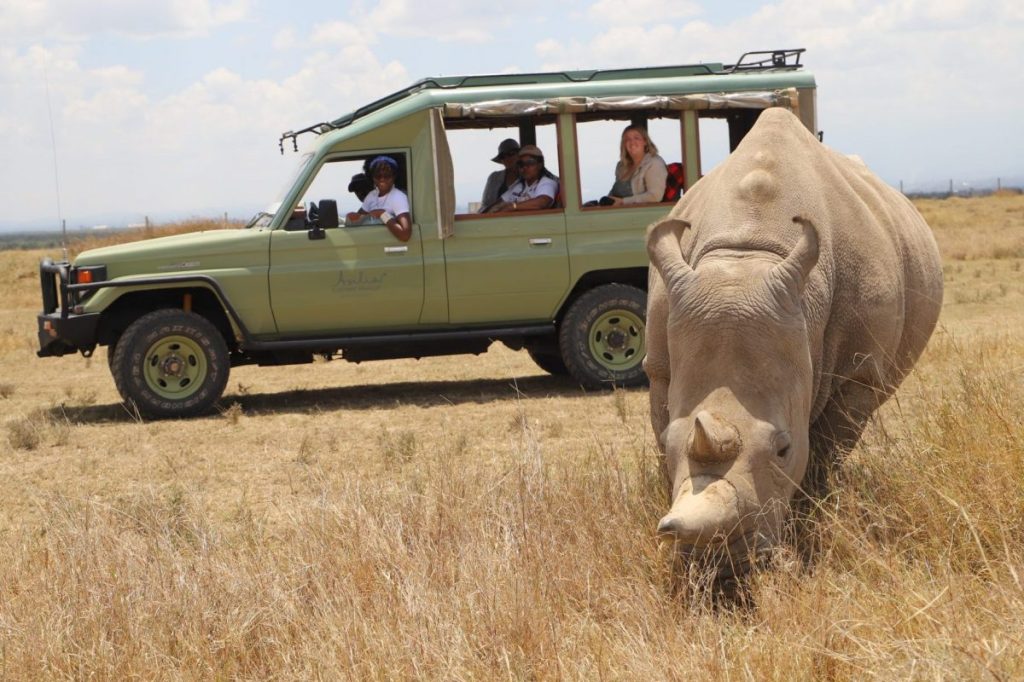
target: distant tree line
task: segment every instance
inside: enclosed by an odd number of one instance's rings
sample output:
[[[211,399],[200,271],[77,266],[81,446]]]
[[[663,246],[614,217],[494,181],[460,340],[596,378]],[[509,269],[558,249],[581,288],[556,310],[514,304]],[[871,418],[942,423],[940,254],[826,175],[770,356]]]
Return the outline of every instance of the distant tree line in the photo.
[[[0,250],[20,250],[54,248],[60,248],[62,241],[60,233],[48,232],[14,232],[6,233],[0,232]]]

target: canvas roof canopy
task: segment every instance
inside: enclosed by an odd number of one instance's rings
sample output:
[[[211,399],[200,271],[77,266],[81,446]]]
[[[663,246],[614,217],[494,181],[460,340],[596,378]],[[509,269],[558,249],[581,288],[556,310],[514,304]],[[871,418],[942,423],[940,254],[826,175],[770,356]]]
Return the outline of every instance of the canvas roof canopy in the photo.
[[[608,118],[615,118],[616,113],[634,113],[639,111],[660,112],[695,110],[761,109],[779,106],[786,107],[797,113],[799,105],[797,88],[787,88],[782,90],[729,93],[709,93],[674,95],[635,95],[598,97],[578,96],[541,99],[503,99],[475,102],[445,104],[443,108],[449,127],[489,127],[500,123],[496,119],[512,119],[523,116],[552,117],[560,113],[589,114],[608,114]]]

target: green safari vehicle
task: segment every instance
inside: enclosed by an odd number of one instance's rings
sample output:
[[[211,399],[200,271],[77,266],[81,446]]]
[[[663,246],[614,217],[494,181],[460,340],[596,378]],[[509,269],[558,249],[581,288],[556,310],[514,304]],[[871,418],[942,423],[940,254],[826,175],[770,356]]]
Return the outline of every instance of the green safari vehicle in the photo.
[[[293,179],[277,199],[243,229],[217,230],[148,240],[82,252],[73,262],[44,259],[40,266],[43,308],[38,317],[39,356],[91,355],[98,346],[107,346],[109,366],[120,394],[147,417],[190,416],[208,411],[223,393],[231,366],[309,363],[318,355],[356,361],[484,352],[494,340],[527,352],[544,371],[567,375],[587,389],[643,383],[647,273],[644,228],[666,212],[677,195],[670,186],[661,202],[606,207],[595,201],[611,183],[622,127],[629,123],[650,129],[680,193],[737,145],[763,108],[789,107],[815,132],[815,79],[799,64],[803,49],[747,53],[730,66],[719,63],[630,69],[428,78],[334,120],[283,134],[279,146],[301,152]],[[558,177],[558,196],[550,209],[481,214],[477,201],[491,152],[504,137],[542,148],[546,168]],[[397,161],[395,184],[408,196],[412,238],[400,242],[382,223],[347,226],[343,216],[361,205],[352,188],[368,160],[384,154]]]

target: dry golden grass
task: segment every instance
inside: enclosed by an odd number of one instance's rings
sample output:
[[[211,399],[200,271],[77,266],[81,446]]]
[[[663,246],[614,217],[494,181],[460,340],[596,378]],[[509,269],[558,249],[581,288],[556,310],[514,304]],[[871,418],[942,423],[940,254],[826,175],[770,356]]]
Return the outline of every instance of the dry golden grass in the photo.
[[[913,375],[836,474],[836,486],[805,533],[822,548],[806,566],[785,548],[772,569],[753,578],[748,607],[718,604],[685,574],[675,573],[652,531],[666,505],[643,390],[591,395],[536,370],[525,355],[497,347],[479,358],[236,369],[218,415],[186,422],[141,420],[120,406],[103,358],[37,359],[33,356],[37,253],[2,262],[4,282],[20,305],[0,311],[0,474],[5,482],[0,523],[0,678],[393,678],[903,679],[1020,679],[1024,674],[1024,373],[1020,257],[991,249],[967,261],[947,257],[947,298],[940,329]],[[950,207],[975,219],[971,229],[978,242],[1013,244],[998,197]],[[963,228],[933,206],[939,240],[947,250]]]
[[[1003,191],[989,197],[978,198],[919,199],[914,202],[934,231],[941,250],[947,261],[967,261],[981,259],[1024,258],[1024,193]]]

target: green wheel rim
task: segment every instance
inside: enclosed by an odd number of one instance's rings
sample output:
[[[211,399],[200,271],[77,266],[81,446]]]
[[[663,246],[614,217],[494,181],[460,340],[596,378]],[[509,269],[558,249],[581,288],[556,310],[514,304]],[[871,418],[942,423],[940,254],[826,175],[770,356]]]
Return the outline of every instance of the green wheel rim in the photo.
[[[192,339],[182,336],[169,336],[161,339],[152,345],[145,354],[143,372],[147,386],[155,393],[165,399],[180,400],[190,397],[200,389],[208,373],[208,363],[206,355],[200,344]]]
[[[643,319],[634,313],[624,310],[612,310],[601,315],[589,329],[589,346],[592,357],[605,369],[615,372],[621,372],[631,370],[641,363],[645,353],[645,327]]]

